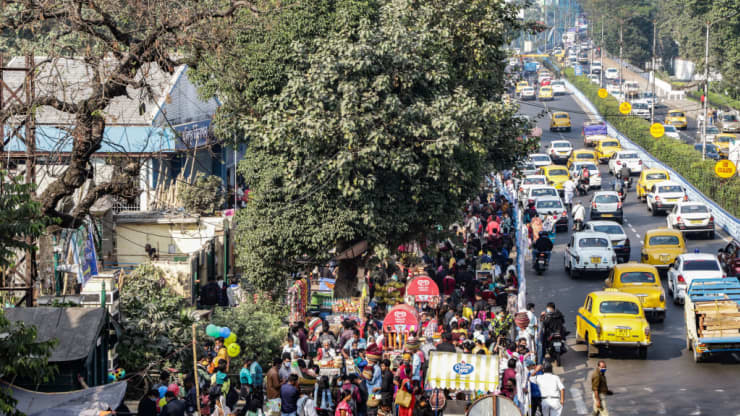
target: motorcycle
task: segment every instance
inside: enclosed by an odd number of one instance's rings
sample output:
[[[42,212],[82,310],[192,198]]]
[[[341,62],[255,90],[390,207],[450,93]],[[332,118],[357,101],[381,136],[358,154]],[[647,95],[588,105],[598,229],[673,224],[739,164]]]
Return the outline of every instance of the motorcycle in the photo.
[[[535,270],[537,275],[541,275],[547,268],[548,267],[547,258],[547,253],[545,252],[539,252],[536,259],[535,264]]]
[[[555,333],[550,336],[548,342],[548,354],[552,363],[557,366],[561,366],[561,356],[564,351],[563,341],[562,337],[560,333]]]

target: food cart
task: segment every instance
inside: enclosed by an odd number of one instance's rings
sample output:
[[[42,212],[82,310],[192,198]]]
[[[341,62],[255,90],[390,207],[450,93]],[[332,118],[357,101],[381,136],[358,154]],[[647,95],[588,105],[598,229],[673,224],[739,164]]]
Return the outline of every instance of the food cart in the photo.
[[[417,332],[420,327],[418,313],[412,306],[405,304],[399,304],[390,309],[383,322],[384,350],[390,352],[401,352],[410,336],[418,336]]]
[[[412,306],[415,306],[418,311],[426,307],[433,309],[438,308],[440,303],[440,291],[438,286],[433,279],[425,275],[421,275],[410,280],[406,287],[406,294],[405,299],[406,303]]]

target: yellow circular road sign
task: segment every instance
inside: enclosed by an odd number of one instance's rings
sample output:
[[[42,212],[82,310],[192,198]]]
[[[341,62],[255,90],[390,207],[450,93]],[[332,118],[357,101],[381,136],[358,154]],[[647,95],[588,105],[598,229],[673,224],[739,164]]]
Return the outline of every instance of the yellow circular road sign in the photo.
[[[602,88],[598,90],[598,96],[603,99],[604,97],[605,99],[608,95],[608,93],[606,89]]]
[[[620,112],[623,114],[629,114],[631,111],[631,104],[628,102],[622,102],[619,107]]]
[[[663,125],[659,123],[653,123],[650,128],[650,131],[651,135],[655,138],[659,138],[663,136],[665,132],[665,129]]]
[[[736,172],[736,167],[734,163],[728,160],[721,160],[716,163],[714,168],[715,172],[718,177],[726,179],[732,177]]]

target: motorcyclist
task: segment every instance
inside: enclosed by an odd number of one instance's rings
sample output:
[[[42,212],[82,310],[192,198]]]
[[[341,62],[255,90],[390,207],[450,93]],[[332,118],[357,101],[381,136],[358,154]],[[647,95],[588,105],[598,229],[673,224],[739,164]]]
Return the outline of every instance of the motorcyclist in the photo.
[[[533,265],[536,264],[537,258],[540,253],[545,252],[546,264],[549,264],[550,256],[553,248],[553,244],[551,240],[550,240],[546,231],[540,231],[539,237],[535,242],[532,249],[533,257]]]
[[[626,164],[622,164],[621,168],[620,168],[618,177],[623,180],[625,179],[629,179],[631,174],[631,172],[629,168],[628,168]]]
[[[545,349],[548,348],[550,338],[552,334],[560,334],[563,340],[565,339],[567,332],[565,329],[565,320],[564,316],[555,306],[554,302],[549,302],[546,307],[546,309],[541,316],[543,333],[544,337],[543,338],[545,342]]]
[[[574,223],[574,230],[578,230],[578,221],[582,224],[585,220],[585,209],[580,201],[576,201],[576,203],[573,208],[572,215]]]

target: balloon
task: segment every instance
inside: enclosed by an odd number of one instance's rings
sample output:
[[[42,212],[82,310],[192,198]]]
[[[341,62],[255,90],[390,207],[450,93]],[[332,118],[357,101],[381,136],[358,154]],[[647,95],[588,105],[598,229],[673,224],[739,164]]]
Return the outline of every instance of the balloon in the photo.
[[[219,332],[220,337],[227,338],[231,334],[231,330],[227,327],[222,327],[220,330],[220,334]]]
[[[235,342],[236,342],[236,335],[233,331],[229,336],[225,338],[224,343],[224,345],[228,347],[231,344]]]
[[[126,373],[125,369],[120,368],[119,370],[120,370],[119,378],[125,378]]]
[[[108,375],[108,381],[111,382],[115,381],[116,377],[115,376],[112,372],[109,372]]]
[[[161,399],[162,398],[163,398],[167,391],[167,386],[160,386],[158,389],[158,391]]]
[[[172,383],[167,387],[167,391],[171,391],[172,392],[177,396],[179,396],[179,387],[177,384],[173,383]]]
[[[227,348],[227,352],[229,356],[233,358],[239,355],[241,351],[239,344],[235,343],[231,343]]]
[[[219,327],[215,325],[212,324],[208,324],[206,328],[206,334],[209,336],[213,337],[217,337],[219,333]]]

